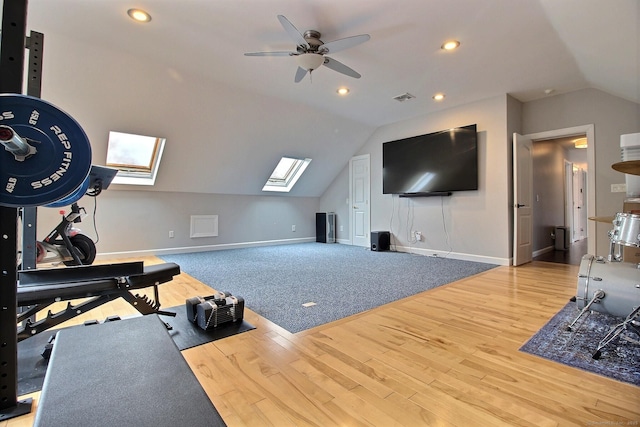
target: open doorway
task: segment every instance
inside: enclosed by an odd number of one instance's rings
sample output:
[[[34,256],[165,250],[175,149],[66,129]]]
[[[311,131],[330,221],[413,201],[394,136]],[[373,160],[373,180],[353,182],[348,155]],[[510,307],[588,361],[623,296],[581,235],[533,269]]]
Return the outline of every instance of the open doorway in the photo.
[[[588,253],[588,222],[587,215],[588,205],[587,188],[589,165],[587,153],[586,134],[580,134],[563,137],[536,140],[533,144],[534,205],[533,224],[534,260],[579,265],[583,255]]]
[[[593,124],[588,124],[574,127],[521,135],[514,133],[513,168],[514,191],[513,240],[513,265],[522,265],[543,254],[546,248],[551,249],[551,245],[546,245],[546,238],[550,239],[557,224],[564,222],[564,218],[549,220],[544,216],[547,212],[556,213],[557,209],[551,208],[545,209],[539,202],[547,200],[545,193],[540,192],[545,189],[560,190],[564,193],[564,182],[545,184],[543,178],[547,177],[546,170],[533,165],[533,154],[524,155],[524,147],[532,147],[534,142],[574,137],[585,135],[587,140],[586,157],[587,182],[586,187],[586,208],[587,218],[595,218],[595,173],[588,173],[589,169],[595,165],[595,128]],[[594,254],[597,242],[595,221],[587,219],[587,234],[586,243],[588,250],[583,253]],[[533,212],[529,214],[526,221],[520,221],[518,213],[521,207],[528,207]],[[561,177],[564,176],[564,161],[560,162]],[[536,183],[537,187],[535,193],[532,185],[520,185],[524,183]],[[564,213],[564,195],[560,200],[561,209]],[[549,198],[556,203],[558,198]],[[546,146],[553,148],[553,143]]]

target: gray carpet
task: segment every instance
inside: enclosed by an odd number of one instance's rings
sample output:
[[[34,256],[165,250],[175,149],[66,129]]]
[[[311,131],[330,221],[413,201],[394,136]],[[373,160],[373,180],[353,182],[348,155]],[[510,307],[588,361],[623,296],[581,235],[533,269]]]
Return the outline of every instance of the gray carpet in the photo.
[[[219,291],[228,291],[244,298],[246,307],[293,333],[301,331],[371,309],[496,267],[492,264],[415,255],[396,252],[375,252],[361,247],[339,244],[304,243],[298,244],[236,249],[161,256],[164,261],[177,263],[183,271]],[[317,304],[307,308],[302,305],[310,302]]]
[[[548,322],[548,323],[520,348],[520,350],[564,364],[635,385],[640,387],[640,346],[637,342],[640,338],[633,331],[625,331],[621,337],[604,348],[598,361],[592,358],[600,342],[612,327],[624,320],[610,315],[597,312],[593,312],[574,326],[572,332],[566,331],[566,327],[576,318],[580,311],[577,307],[575,302],[570,302]]]

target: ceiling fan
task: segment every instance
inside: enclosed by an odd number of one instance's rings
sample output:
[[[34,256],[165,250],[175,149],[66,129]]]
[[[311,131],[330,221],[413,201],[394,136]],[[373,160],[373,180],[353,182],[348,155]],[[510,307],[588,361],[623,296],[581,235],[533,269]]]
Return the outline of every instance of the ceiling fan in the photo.
[[[278,20],[286,31],[296,44],[296,51],[285,51],[255,52],[245,53],[244,56],[296,56],[298,63],[298,68],[295,75],[295,82],[297,83],[303,80],[308,72],[311,78],[311,73],[323,65],[335,71],[354,78],[360,78],[361,76],[358,72],[336,60],[325,55],[350,48],[369,40],[370,36],[365,34],[339,39],[331,42],[325,43],[320,40],[321,33],[314,30],[309,30],[302,34],[296,28],[284,15],[278,15]]]

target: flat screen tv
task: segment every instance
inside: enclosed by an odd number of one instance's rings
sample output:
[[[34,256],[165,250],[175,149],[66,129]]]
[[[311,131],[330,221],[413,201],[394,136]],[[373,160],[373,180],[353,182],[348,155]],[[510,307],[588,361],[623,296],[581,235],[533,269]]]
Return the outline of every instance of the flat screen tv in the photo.
[[[478,157],[476,124],[389,142],[383,144],[383,194],[397,194],[403,196],[415,196],[448,195],[456,191],[478,190]]]

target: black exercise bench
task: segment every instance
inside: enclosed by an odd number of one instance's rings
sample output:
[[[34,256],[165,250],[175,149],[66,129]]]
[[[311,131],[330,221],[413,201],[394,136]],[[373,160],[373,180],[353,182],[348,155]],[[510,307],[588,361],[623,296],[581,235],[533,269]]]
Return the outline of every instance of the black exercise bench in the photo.
[[[128,263],[82,266],[53,269],[20,271],[17,292],[17,305],[23,309],[17,316],[17,323],[24,323],[17,330],[17,340],[21,341],[115,299],[122,298],[143,314],[160,314],[175,317],[175,313],[161,311],[157,285],[170,281],[180,273],[180,267],[174,263],[166,263],[144,267],[142,262],[130,262]],[[56,302],[90,298],[74,306],[69,301],[65,308],[56,313],[49,311],[43,319],[34,321],[33,316]],[[132,290],[153,287],[155,293],[152,298],[131,293]]]

